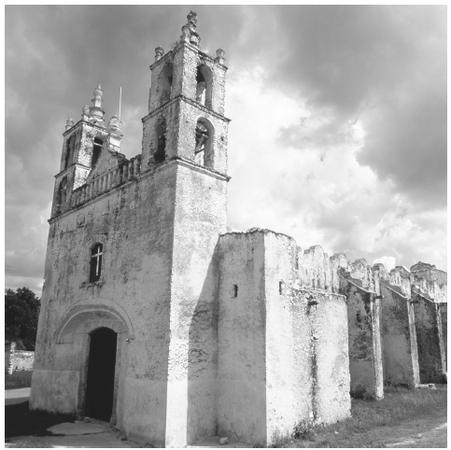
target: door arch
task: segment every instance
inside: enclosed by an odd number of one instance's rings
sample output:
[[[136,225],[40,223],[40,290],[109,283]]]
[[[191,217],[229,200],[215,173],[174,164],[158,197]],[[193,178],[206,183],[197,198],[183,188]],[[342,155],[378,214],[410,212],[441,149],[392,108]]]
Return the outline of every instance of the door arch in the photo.
[[[85,405],[85,415],[91,417],[109,422],[113,413],[114,397],[115,374],[117,347],[117,333],[111,329],[106,327],[100,327],[89,333],[89,349],[86,390]]]

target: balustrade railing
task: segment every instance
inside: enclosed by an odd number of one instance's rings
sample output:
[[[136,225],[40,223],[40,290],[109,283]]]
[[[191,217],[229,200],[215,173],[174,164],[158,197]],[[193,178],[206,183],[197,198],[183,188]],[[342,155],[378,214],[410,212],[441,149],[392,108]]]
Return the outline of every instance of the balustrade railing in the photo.
[[[70,207],[75,207],[80,205],[91,199],[92,199],[132,179],[140,174],[141,164],[141,159],[139,155],[122,164],[117,167],[106,172],[96,177],[89,182],[81,186],[73,191],[71,196]]]

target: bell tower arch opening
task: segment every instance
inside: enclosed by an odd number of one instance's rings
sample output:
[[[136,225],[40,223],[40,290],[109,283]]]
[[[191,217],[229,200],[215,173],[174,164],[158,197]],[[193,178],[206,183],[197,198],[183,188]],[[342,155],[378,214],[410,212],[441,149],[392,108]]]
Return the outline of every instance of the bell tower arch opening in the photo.
[[[210,121],[204,118],[199,118],[196,125],[195,136],[195,142],[194,159],[196,163],[205,167],[213,167],[213,146],[214,128]]]
[[[113,410],[115,370],[116,363],[117,343],[117,333],[111,329],[106,327],[100,327],[90,333],[87,381],[86,392],[86,408],[85,412],[86,416],[106,421],[110,421]]]
[[[173,64],[169,62],[165,64],[165,65],[161,72],[159,81],[161,92],[160,101],[160,105],[170,100],[172,90],[173,74]]]
[[[212,109],[212,80],[213,78],[211,69],[205,64],[202,64],[197,67],[196,82],[196,101],[202,105]]]

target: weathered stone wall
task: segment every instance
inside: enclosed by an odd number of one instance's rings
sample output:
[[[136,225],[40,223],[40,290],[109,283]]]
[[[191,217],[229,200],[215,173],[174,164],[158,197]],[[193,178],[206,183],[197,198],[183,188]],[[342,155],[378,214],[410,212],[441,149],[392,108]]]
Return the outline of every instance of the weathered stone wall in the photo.
[[[33,369],[34,357],[34,351],[20,350],[16,350],[16,342],[12,342],[5,345],[5,371],[11,375],[12,374],[17,371],[30,371]]]
[[[383,398],[382,348],[380,333],[380,277],[381,267],[376,266],[373,270],[363,258],[348,264],[342,256],[339,260],[336,256],[331,259],[332,265],[337,272],[340,284],[340,293],[347,297],[349,353],[351,381],[351,393],[355,398],[368,397],[379,399]]]
[[[373,346],[373,338],[371,308],[371,295],[344,281],[344,286],[342,291],[347,298],[348,322],[349,350],[350,369],[351,379],[351,394],[357,398],[368,396],[374,396],[376,383],[375,376],[375,364]]]
[[[410,268],[413,278],[413,284],[422,294],[438,303],[443,303],[447,301],[447,273],[438,269],[433,265],[421,262],[417,263]]]
[[[35,369],[33,375],[31,408],[64,413],[79,413],[83,411],[86,376],[85,362],[88,350],[88,333],[92,329],[106,323],[118,332],[118,365],[116,369],[116,424],[131,437],[139,437],[164,444],[166,425],[166,403],[169,339],[169,306],[173,240],[176,163],[169,163],[153,173],[148,173],[139,181],[130,182],[95,199],[78,211],[62,215],[50,225],[44,285],[38,332]],[[103,243],[103,275],[98,282],[88,283],[90,250],[95,242]]]
[[[425,299],[419,295],[415,295],[414,300],[414,307],[416,322],[416,331],[418,346],[418,355],[420,378],[421,383],[442,383],[444,380],[444,368],[442,368],[442,363],[438,330],[437,315],[438,311],[437,304]]]
[[[329,423],[350,416],[348,343],[347,338],[347,312],[344,297],[325,291],[325,256],[320,247],[299,256],[300,250],[292,238],[268,230],[252,229],[245,233],[228,233],[220,238],[220,264],[218,350],[218,427],[220,433],[256,445],[271,445],[281,437],[291,435],[296,425],[303,422]],[[310,287],[314,283],[317,289]]]
[[[220,237],[219,248],[219,316],[218,320],[217,417],[218,434],[243,442],[250,442],[263,447],[266,443],[266,398],[265,331],[266,309],[265,300],[264,261],[264,236],[259,233],[228,233]]]
[[[9,372],[8,371],[10,364],[11,345],[11,342],[7,341],[5,343],[5,352],[4,356],[5,360],[5,364],[4,366],[5,372]]]
[[[384,383],[389,385],[400,386],[406,386],[412,388],[418,383],[414,365],[417,355],[412,353],[410,325],[409,312],[412,307],[410,303],[410,299],[404,296],[402,292],[398,292],[386,283],[383,283],[381,287],[382,291],[381,330],[382,334]],[[413,350],[416,350],[414,345]]]
[[[439,306],[440,315],[442,328],[443,344],[443,348],[445,357],[445,364],[444,366],[446,372],[447,368],[447,303],[440,303]]]
[[[345,297],[334,294],[313,293],[313,299],[318,305],[310,305],[308,312],[312,321],[312,354],[315,358],[312,369],[314,386],[313,393],[313,410],[316,423],[332,423],[349,417],[351,413],[350,382],[350,363],[348,343],[348,319]]]
[[[307,313],[308,305],[307,294],[294,289],[297,279],[297,272],[295,266],[298,250],[296,243],[291,237],[265,230],[255,231],[264,237],[264,265],[265,307],[266,398],[266,445],[276,444],[278,437],[290,436],[297,424],[311,420],[313,416],[313,385],[317,380],[313,380],[312,363],[315,351],[311,346],[312,325]]]

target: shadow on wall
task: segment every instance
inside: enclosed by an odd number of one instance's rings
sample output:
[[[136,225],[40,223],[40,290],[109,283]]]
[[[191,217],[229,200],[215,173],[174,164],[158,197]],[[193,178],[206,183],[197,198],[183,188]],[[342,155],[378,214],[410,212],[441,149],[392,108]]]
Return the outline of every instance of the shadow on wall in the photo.
[[[370,398],[374,395],[375,391],[374,361],[372,335],[373,335],[370,305],[370,295],[360,290],[343,280],[341,283],[341,291],[347,298],[348,328],[350,370],[351,380],[351,394],[353,398]]]
[[[381,332],[383,351],[383,362],[384,382],[386,385],[399,386],[406,386],[412,388],[415,386],[415,379],[413,371],[413,360],[416,356],[412,356],[411,343],[411,338],[409,327],[409,323],[408,300],[398,293],[389,289],[383,282],[381,285],[381,292],[383,298],[381,312]]]
[[[424,299],[420,296],[416,295],[414,301],[415,320],[418,348],[418,355],[420,374],[420,383],[444,383],[444,377],[441,365],[440,345],[439,340],[437,318],[437,304],[433,302]]]
[[[218,244],[216,244],[213,256],[210,262],[198,301],[194,308],[189,329],[188,368],[188,399],[187,422],[187,443],[192,444],[203,437],[216,435],[216,373],[218,346],[217,337],[218,315],[218,303],[217,298],[219,278],[218,273]]]

